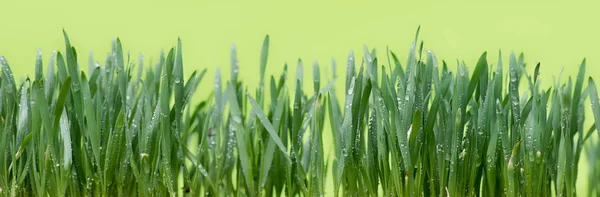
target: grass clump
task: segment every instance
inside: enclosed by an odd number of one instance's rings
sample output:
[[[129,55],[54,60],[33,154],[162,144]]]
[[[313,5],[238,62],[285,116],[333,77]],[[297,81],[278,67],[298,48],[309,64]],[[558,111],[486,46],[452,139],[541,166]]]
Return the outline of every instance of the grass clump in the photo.
[[[349,54],[346,65],[344,97],[339,99],[334,83],[338,76],[323,77],[317,62],[313,66],[313,90],[304,90],[303,63],[299,60],[293,84],[288,84],[287,64],[280,76],[265,77],[269,48],[269,36],[265,38],[260,59],[260,83],[255,91],[248,90],[239,76],[235,45],[231,49],[231,75],[226,83],[219,68],[215,73],[214,88],[208,99],[198,102],[190,100],[207,70],[196,72],[184,80],[181,40],[166,54],[162,53],[154,66],[146,70],[142,57],[135,66],[129,55],[125,58],[120,40],[116,39],[103,67],[97,65],[90,57],[89,72],[82,72],[77,62],[78,54],[64,33],[66,50],[53,54],[44,76],[40,51],[35,66],[35,78],[16,82],[5,58],[0,57],[2,69],[0,99],[0,148],[0,195],[12,196],[330,196],[576,196],[577,165],[585,143],[597,127],[584,128],[586,101],[589,95],[595,120],[600,122],[600,112],[596,87],[592,79],[585,83],[585,60],[581,63],[577,77],[563,84],[558,79],[550,89],[542,89],[538,77],[541,64],[536,64],[533,76],[526,73],[523,55],[510,54],[508,64],[502,62],[502,54],[494,69],[488,63],[486,53],[482,54],[472,73],[462,61],[453,72],[445,62],[439,62],[432,51],[424,52],[416,36],[404,67],[394,53],[385,53],[386,66],[377,58],[375,50],[365,49],[361,63],[357,64],[354,53]],[[600,154],[599,144],[589,144],[588,155],[591,167],[589,195],[598,194]],[[323,139],[324,132],[331,132],[333,139]],[[519,90],[521,82],[526,84],[526,90]],[[330,179],[335,187],[325,188]]]

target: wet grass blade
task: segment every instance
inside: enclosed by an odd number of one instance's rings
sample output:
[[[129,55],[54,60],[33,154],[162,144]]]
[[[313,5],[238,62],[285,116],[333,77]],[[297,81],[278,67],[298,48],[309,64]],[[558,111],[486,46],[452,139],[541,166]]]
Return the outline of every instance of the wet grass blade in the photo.
[[[600,103],[597,90],[596,87],[597,87],[593,79],[590,77],[588,80],[588,87],[590,96],[590,100],[592,109],[592,113],[595,120],[595,122],[600,122]],[[599,136],[600,134],[600,127],[596,126],[596,131],[597,129]]]
[[[271,138],[279,148],[285,156],[285,158],[291,161],[288,155],[287,154],[287,148],[283,145],[282,141],[278,135],[277,136],[277,132],[264,113],[256,101],[249,94],[247,95],[251,104],[253,108],[252,110],[254,111],[255,115],[257,115],[262,124],[263,124],[271,137]]]
[[[161,52],[154,66],[144,67],[147,61],[140,55],[135,68],[129,54],[125,54],[120,39],[112,40],[112,50],[102,66],[89,55],[87,73],[81,72],[77,52],[64,31],[65,51],[52,53],[44,75],[41,51],[36,55],[33,79],[15,80],[8,62],[0,55],[0,148],[0,190],[0,195],[17,196],[280,196],[463,196],[582,196],[586,191],[576,191],[581,154],[586,147],[590,170],[588,195],[597,195],[598,157],[593,150],[598,147],[592,137],[600,116],[600,104],[595,82],[590,77],[585,84],[586,60],[580,64],[578,76],[563,81],[559,78],[546,90],[539,77],[541,66],[538,62],[531,77],[527,72],[524,54],[511,53],[508,59],[508,76],[503,73],[503,58],[500,52],[496,71],[490,71],[486,52],[481,55],[471,74],[465,61],[457,61],[457,70],[441,60],[441,66],[433,52],[427,50],[423,58],[424,42],[418,40],[418,29],[403,67],[401,58],[386,48],[387,62],[380,61],[375,50],[364,46],[362,55],[348,54],[344,79],[339,84],[334,59],[330,75],[324,76],[320,65],[315,61],[312,66],[312,90],[305,90],[303,61],[299,60],[292,90],[288,87],[286,63],[278,79],[270,76],[265,87],[270,40],[269,35],[264,38],[259,59],[259,84],[253,91],[240,74],[235,44],[230,49],[231,79],[223,81],[220,68],[216,70],[212,91],[199,100],[191,99],[197,90],[204,90],[200,83],[208,69],[185,74],[181,38],[167,54]],[[586,118],[588,95],[594,119]],[[524,75],[528,88],[519,90]],[[357,68],[355,57],[362,61]],[[345,88],[340,93],[337,84]]]

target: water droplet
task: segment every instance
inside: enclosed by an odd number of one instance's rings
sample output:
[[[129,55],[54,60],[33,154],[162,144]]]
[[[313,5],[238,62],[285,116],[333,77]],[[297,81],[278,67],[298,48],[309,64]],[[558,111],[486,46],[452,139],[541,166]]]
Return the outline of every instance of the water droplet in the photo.
[[[242,121],[240,117],[241,116],[233,116],[233,118],[232,118],[234,122],[239,123],[243,122]]]
[[[77,91],[80,90],[80,86],[79,82],[73,81],[71,82],[73,82],[72,85],[73,91]]]
[[[19,108],[19,112],[17,130],[22,132],[25,128],[27,121],[27,117],[29,109],[28,104],[28,100],[27,95],[28,87],[29,86],[25,85],[22,87]],[[19,131],[17,141],[20,141],[21,134],[20,133]],[[8,88],[6,89],[10,89],[12,88]]]
[[[202,165],[198,165],[198,167],[203,176],[208,177],[208,175],[207,171]]]
[[[174,82],[178,84],[179,83],[181,83],[181,79],[177,77],[178,78],[175,78]]]
[[[141,160],[149,156],[147,153],[141,153],[140,156],[140,160]]]

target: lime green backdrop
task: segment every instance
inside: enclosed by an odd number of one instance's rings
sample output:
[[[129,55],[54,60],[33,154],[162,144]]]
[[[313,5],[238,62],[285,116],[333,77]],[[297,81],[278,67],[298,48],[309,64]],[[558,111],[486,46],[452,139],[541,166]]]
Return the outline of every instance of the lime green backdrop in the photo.
[[[577,71],[576,67],[584,57],[588,58],[588,75],[600,79],[600,22],[600,1],[500,1],[492,3],[483,3],[479,1],[384,1],[368,2],[342,1],[300,1],[296,2],[276,1],[156,1],[152,0],[138,1],[63,1],[1,0],[0,5],[0,54],[5,56],[12,67],[17,78],[32,74],[37,49],[42,48],[46,62],[52,50],[64,50],[61,28],[65,28],[79,52],[80,62],[87,69],[87,54],[93,49],[96,61],[103,62],[113,37],[119,36],[123,42],[125,50],[131,52],[133,60],[137,60],[138,53],[145,55],[147,60],[157,56],[161,49],[167,50],[175,44],[178,36],[183,39],[185,71],[190,74],[192,70],[207,68],[213,74],[217,66],[223,67],[225,73],[229,73],[229,48],[232,43],[236,42],[240,64],[240,76],[251,89],[258,83],[258,66],[261,43],[265,34],[272,36],[267,75],[281,72],[283,64],[289,61],[292,72],[299,57],[308,65],[317,60],[330,77],[330,58],[338,60],[338,72],[344,72],[343,67],[347,53],[352,49],[362,54],[362,44],[379,49],[379,55],[383,56],[386,46],[403,57],[407,52],[417,27],[421,25],[421,37],[425,42],[425,49],[434,51],[439,58],[447,60],[453,68],[455,60],[462,60],[472,66],[483,51],[489,51],[488,61],[495,63],[499,49],[507,56],[510,51],[525,52],[527,63],[541,62],[542,78],[546,86],[552,83],[552,76],[557,76],[564,67],[564,75],[574,76]],[[587,175],[584,156],[581,165],[578,185],[580,193],[585,191]],[[213,77],[209,73],[195,99],[204,98],[211,86],[206,84]],[[305,66],[307,73],[311,67]]]

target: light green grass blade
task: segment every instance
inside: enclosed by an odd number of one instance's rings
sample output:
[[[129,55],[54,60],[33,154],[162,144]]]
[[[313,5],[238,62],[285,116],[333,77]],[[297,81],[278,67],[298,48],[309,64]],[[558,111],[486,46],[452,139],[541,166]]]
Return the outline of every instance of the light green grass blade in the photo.
[[[313,66],[313,84],[315,95],[319,91],[320,87],[320,79],[321,81],[320,72],[319,66],[317,62],[318,61],[314,61]]]
[[[50,57],[50,58],[46,72],[47,76],[46,77],[44,86],[45,94],[46,98],[53,98],[50,96],[54,96],[54,93],[56,85],[55,61],[56,55],[56,51],[53,51]]]
[[[249,160],[250,155],[248,150],[246,130],[244,128],[242,124],[242,113],[239,106],[234,89],[234,85],[230,83],[226,91],[226,97],[230,104],[230,112],[232,123],[235,129],[235,133],[239,157],[243,175],[248,188],[250,189],[250,193],[254,193],[251,188],[254,188],[253,177],[253,168]]]
[[[355,75],[355,67],[354,52],[352,51],[350,51],[348,55],[346,66],[346,75],[345,90],[347,90],[349,89],[352,77]]]
[[[236,46],[235,44],[232,44],[230,48],[230,63],[231,75],[231,79],[232,83],[237,84],[237,80],[238,76],[239,68],[237,57]]]
[[[510,76],[509,89],[511,104],[512,113],[514,118],[515,122],[520,122],[521,117],[520,115],[521,109],[520,111],[519,90],[519,75],[520,77],[518,70],[517,61],[514,52],[510,54],[509,61],[509,70]]]
[[[263,162],[263,166],[260,177],[261,184],[263,188],[267,180],[269,171],[270,171],[273,160],[276,143],[274,138],[269,138],[267,143],[267,147],[265,151],[264,161]],[[277,102],[273,117],[274,122],[272,128],[279,128],[280,121],[284,110],[285,98],[285,89],[283,89],[280,96],[277,100]],[[282,150],[288,162],[291,162],[286,149]],[[269,129],[268,126],[265,126],[266,129]],[[253,103],[253,107],[255,107],[254,105]],[[271,134],[271,132],[268,133]],[[282,143],[283,146],[283,142]]]
[[[182,117],[184,101],[184,86],[183,69],[182,46],[181,39],[178,39],[177,44],[177,49],[176,56],[174,61],[173,72],[174,84],[173,84],[175,100],[174,101],[174,106],[176,118],[176,128],[179,129]]]
[[[277,132],[264,113],[256,101],[251,96],[248,92],[247,95],[251,104],[253,108],[254,109],[252,109],[259,119],[264,126],[267,131],[276,144],[288,160],[290,159],[288,154],[287,156],[287,149],[283,144],[281,139],[277,134]]]
[[[584,59],[581,63],[579,69],[576,82],[574,91],[573,92],[571,110],[571,124],[570,135],[575,135],[576,132],[577,134],[578,128],[578,123],[579,118],[578,118],[580,115],[578,110],[580,106],[579,104],[581,100],[583,85],[585,77],[586,65],[586,59]],[[582,135],[583,133],[579,134]]]
[[[43,68],[42,57],[42,53],[41,49],[38,49],[37,52],[36,56],[35,69],[35,80],[42,80],[43,78]]]
[[[269,46],[270,39],[269,35],[266,35],[263,41],[262,50],[261,48],[260,65],[260,80],[261,80],[260,84],[261,86],[265,83],[263,81],[266,70],[267,60],[268,60]]]
[[[29,133],[29,127],[27,126],[29,122],[29,99],[28,95],[29,91],[29,80],[27,79],[21,87],[19,103],[19,107],[17,119],[17,134],[16,138],[17,142],[21,142],[23,139],[23,137]]]
[[[590,101],[592,109],[592,113],[596,123],[600,122],[600,103],[597,90],[597,87],[593,79],[590,77],[588,80],[588,86],[590,97]],[[597,129],[599,136],[600,134],[600,127],[598,126],[596,126],[596,131]]]

